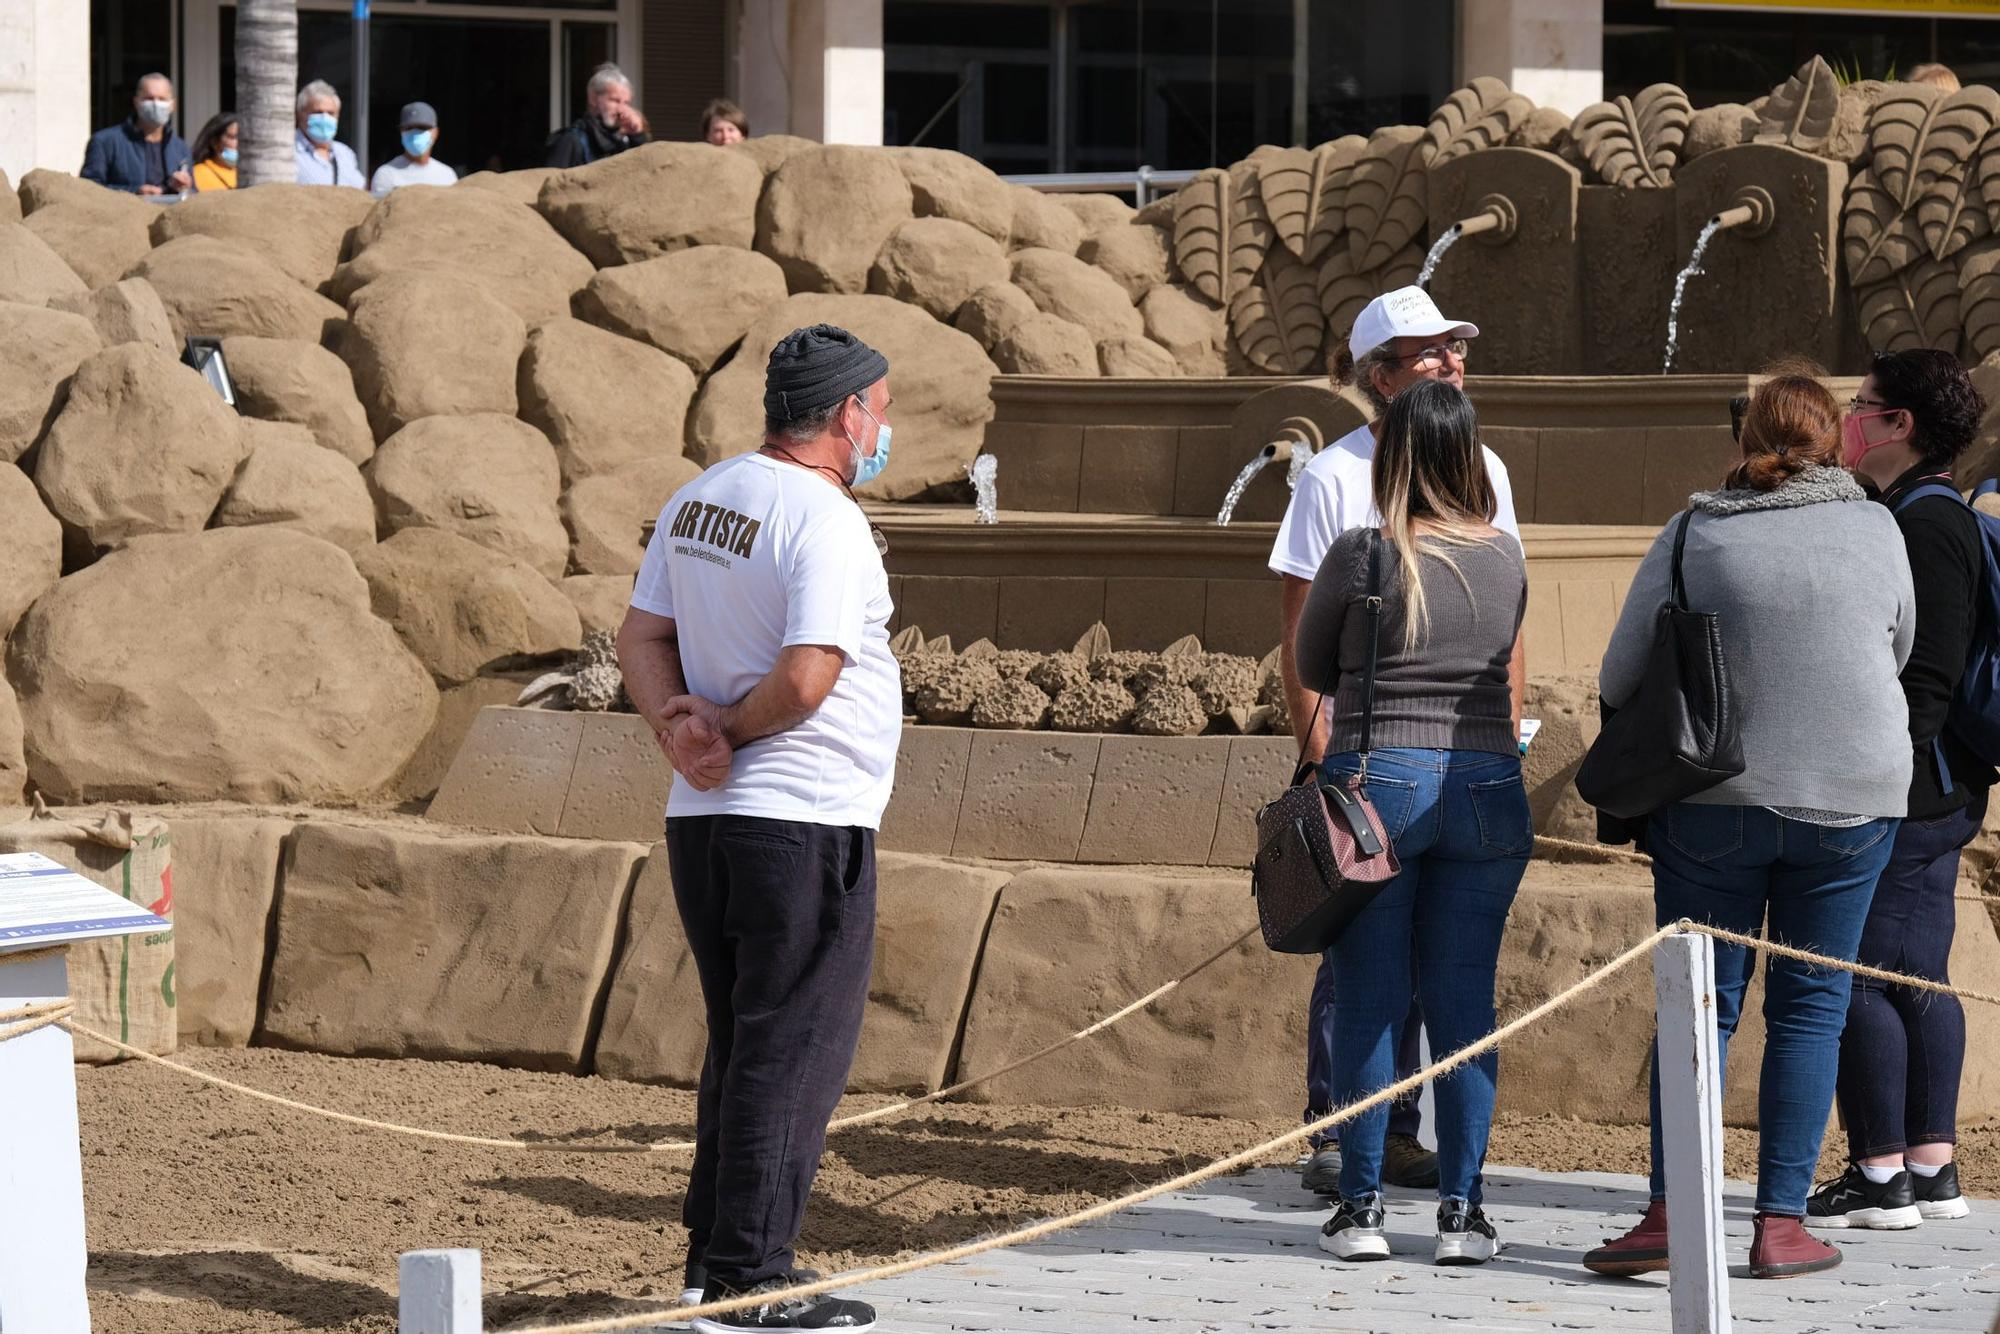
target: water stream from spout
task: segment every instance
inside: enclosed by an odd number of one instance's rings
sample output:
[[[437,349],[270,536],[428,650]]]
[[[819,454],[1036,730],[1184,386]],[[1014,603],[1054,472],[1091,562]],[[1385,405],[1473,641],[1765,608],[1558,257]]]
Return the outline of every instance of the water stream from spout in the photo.
[[[1215,520],[1217,526],[1227,526],[1231,521],[1235,510],[1249,484],[1275,457],[1277,445],[1273,443],[1262,448],[1240,471],[1227,490]]]
[[[1720,229],[1720,218],[1711,218],[1699,234],[1687,264],[1677,275],[1667,321],[1667,333],[1662,374],[1672,373],[1678,346],[1680,312],[1689,279],[1703,272],[1701,266],[1705,251],[1713,237]]]
[[[975,522],[981,524],[997,524],[997,458],[991,454],[981,453],[965,468],[973,484],[975,493]]]
[[[1298,479],[1313,456],[1313,450],[1305,441],[1296,439],[1292,442],[1287,472],[1287,486],[1289,491],[1296,491]]]
[[[1455,224],[1438,237],[1429,250],[1417,276],[1416,285],[1427,289],[1429,281],[1444,255],[1461,236],[1463,229],[1461,225]]]

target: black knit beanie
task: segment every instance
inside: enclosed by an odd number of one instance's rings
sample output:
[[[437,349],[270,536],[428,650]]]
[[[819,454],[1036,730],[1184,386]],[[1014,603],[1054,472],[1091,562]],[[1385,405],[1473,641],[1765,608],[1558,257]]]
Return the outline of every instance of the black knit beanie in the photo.
[[[764,409],[769,423],[787,424],[834,405],[886,377],[889,368],[886,358],[848,331],[827,323],[792,331],[772,349],[768,362]]]

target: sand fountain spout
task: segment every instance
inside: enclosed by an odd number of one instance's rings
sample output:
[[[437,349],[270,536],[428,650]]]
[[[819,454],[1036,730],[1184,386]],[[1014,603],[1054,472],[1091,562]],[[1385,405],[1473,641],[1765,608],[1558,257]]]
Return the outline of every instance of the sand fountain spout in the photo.
[[[1518,225],[1518,213],[1511,200],[1502,195],[1490,194],[1481,199],[1475,212],[1446,229],[1436,240],[1427,254],[1416,280],[1418,286],[1427,288],[1432,275],[1448,250],[1459,240],[1466,237],[1483,236],[1492,244],[1503,243],[1514,238]]]
[[[1256,476],[1272,463],[1282,458],[1287,464],[1287,489],[1295,489],[1299,475],[1323,443],[1322,435],[1316,423],[1304,417],[1290,417],[1278,424],[1276,437],[1258,451],[1240,471],[1227,490],[1215,520],[1216,526],[1228,526],[1245,491]]]
[[[1707,248],[1714,237],[1724,231],[1739,230],[1747,237],[1760,236],[1769,231],[1776,218],[1775,204],[1768,192],[1755,185],[1742,187],[1729,206],[1710,217],[1698,235],[1688,262],[1676,277],[1673,295],[1668,314],[1666,343],[1662,369],[1663,374],[1671,373],[1678,349],[1680,312],[1689,280],[1703,272],[1701,267]]]

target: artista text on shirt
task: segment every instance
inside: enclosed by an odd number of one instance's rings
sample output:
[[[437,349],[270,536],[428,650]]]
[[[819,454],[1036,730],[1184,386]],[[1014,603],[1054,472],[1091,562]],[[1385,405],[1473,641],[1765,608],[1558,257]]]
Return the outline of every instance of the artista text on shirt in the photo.
[[[726,507],[691,499],[684,503],[676,514],[669,531],[670,538],[686,538],[747,559],[752,553],[762,523]],[[729,564],[727,560],[677,544],[675,552]]]

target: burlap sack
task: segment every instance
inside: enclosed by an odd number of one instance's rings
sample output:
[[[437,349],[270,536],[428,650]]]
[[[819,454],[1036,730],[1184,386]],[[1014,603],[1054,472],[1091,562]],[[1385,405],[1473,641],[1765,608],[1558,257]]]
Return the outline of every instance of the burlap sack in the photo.
[[[169,930],[147,935],[131,935],[79,942],[69,946],[69,985],[77,1022],[155,1054],[171,1054],[176,1048],[173,933]],[[0,826],[0,852],[38,852],[165,918],[172,919],[171,845],[168,824],[154,817],[121,812],[65,819],[42,808],[26,820]],[[77,1035],[74,1047],[78,1061],[101,1063],[123,1059],[115,1050]]]

